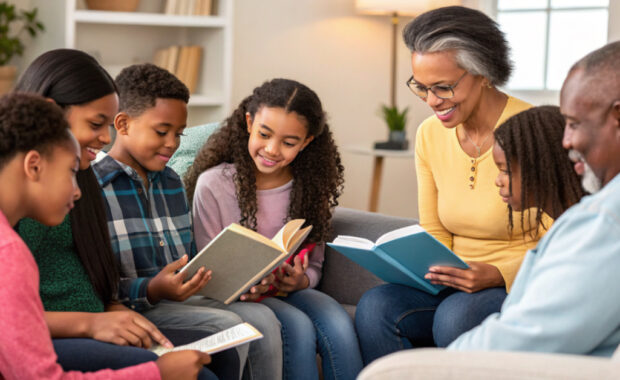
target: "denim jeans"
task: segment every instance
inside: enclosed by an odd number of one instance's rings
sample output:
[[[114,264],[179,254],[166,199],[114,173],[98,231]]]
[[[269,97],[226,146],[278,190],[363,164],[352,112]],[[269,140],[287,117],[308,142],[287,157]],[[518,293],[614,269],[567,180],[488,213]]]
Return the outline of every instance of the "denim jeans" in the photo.
[[[179,330],[202,331],[212,334],[246,321],[252,324],[263,334],[265,338],[236,347],[239,358],[240,364],[239,372],[243,372],[243,379],[280,379],[282,371],[282,347],[280,329],[280,324],[273,312],[263,305],[254,303],[237,302],[227,305],[215,300],[199,296],[194,296],[183,302],[161,301],[151,309],[141,313],[161,329],[166,330]]]
[[[323,378],[328,379],[355,379],[362,368],[362,361],[357,338],[351,318],[338,302],[326,294],[313,289],[305,289],[300,291],[294,292],[283,298],[277,297],[266,298],[262,302],[273,310],[282,324],[282,334],[284,357],[284,373],[283,379],[313,379],[318,379],[318,370],[316,360],[316,352],[320,354],[322,361]]]
[[[65,371],[75,371],[90,372],[108,368],[113,369],[119,369],[155,360],[158,358],[156,354],[142,348],[127,346],[120,346],[92,339],[74,338],[66,339],[53,339],[54,349],[58,357],[57,361]],[[200,373],[198,379],[205,380],[217,380],[217,377],[208,368],[203,368]]]
[[[445,347],[463,333],[480,324],[488,315],[499,311],[507,294],[504,287],[489,288],[475,293],[467,293],[450,288],[445,289],[435,296],[410,287],[394,284],[384,284],[371,289],[364,294],[358,304],[356,312],[355,325],[358,332],[364,363],[368,364],[378,358],[397,351],[415,347],[432,346]]]

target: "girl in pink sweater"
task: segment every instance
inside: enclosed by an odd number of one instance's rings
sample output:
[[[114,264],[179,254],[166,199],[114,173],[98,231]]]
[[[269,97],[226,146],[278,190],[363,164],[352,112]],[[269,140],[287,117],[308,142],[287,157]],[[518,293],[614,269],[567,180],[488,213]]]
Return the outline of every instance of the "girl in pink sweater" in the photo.
[[[289,220],[302,217],[313,228],[305,246],[290,264],[286,263],[246,294],[241,296],[242,301],[262,299],[262,303],[271,308],[282,324],[284,379],[317,379],[316,352],[322,357],[324,379],[353,379],[362,368],[361,356],[352,321],[340,304],[326,294],[313,289],[320,281],[325,239],[329,238],[332,210],[336,205],[343,185],[343,167],[318,96],[306,86],[293,80],[273,79],[256,88],[238,107],[218,131],[213,134],[199,153],[185,177],[188,196],[193,203],[194,230],[198,249],[202,248],[224,228],[232,223],[239,223],[271,238]],[[268,284],[273,281],[274,291],[268,292]],[[234,274],[215,274],[229,277]]]
[[[209,355],[195,351],[182,351],[164,355],[155,362],[150,362],[119,370],[104,370],[92,373],[66,372],[57,363],[39,294],[39,273],[35,262],[30,252],[13,228],[20,219],[28,217],[50,226],[60,224],[81,194],[75,178],[80,162],[80,148],[76,140],[70,132],[62,111],[58,106],[36,95],[12,94],[0,98],[0,271],[0,332],[0,379],[78,379],[83,378],[104,379],[127,378],[150,379],[193,379],[210,359]]]

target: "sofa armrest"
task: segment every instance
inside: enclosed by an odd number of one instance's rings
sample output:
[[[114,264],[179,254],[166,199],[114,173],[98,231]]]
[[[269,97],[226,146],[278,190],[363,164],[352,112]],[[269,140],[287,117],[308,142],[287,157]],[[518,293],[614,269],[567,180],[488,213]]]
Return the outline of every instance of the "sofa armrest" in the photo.
[[[383,282],[368,271],[331,248],[326,247],[322,279],[318,288],[344,305],[356,305],[363,293],[369,289]],[[397,217],[340,207],[336,207],[332,221],[333,235],[330,241],[338,235],[350,235],[364,238],[374,241],[383,234],[392,230],[417,223],[417,219]]]
[[[447,351],[440,349],[417,349],[398,352],[372,362],[359,376],[358,380],[426,379],[447,380],[463,380],[542,379],[547,380],[596,379],[614,379],[620,371],[620,362],[613,361],[608,358],[558,354],[511,352],[468,352]]]

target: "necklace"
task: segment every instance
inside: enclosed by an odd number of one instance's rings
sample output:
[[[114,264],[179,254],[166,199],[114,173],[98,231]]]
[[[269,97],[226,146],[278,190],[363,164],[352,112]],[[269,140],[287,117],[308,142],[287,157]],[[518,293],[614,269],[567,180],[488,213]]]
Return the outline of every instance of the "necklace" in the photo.
[[[468,134],[465,128],[462,129],[467,139],[475,148],[477,152],[477,156],[471,159],[471,171],[469,179],[469,187],[472,191],[475,185],[477,170],[477,159],[481,157],[483,147],[486,142],[493,133],[489,133],[485,139],[484,139],[480,145],[475,144]]]
[[[469,136],[465,128],[463,128],[463,131],[467,139],[475,148],[477,152],[477,156],[474,158],[476,159],[480,157],[481,155],[481,150],[484,145],[489,138],[493,133],[492,132],[488,134],[486,138],[484,139],[480,145],[475,144],[471,138]]]

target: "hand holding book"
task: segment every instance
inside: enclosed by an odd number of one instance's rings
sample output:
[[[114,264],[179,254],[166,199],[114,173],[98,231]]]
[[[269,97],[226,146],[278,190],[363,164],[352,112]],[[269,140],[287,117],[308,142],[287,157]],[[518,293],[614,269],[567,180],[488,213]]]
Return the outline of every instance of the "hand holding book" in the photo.
[[[147,296],[150,303],[154,304],[163,299],[182,302],[202,289],[210,280],[212,276],[212,271],[201,267],[188,279],[188,272],[176,272],[187,264],[189,256],[185,255],[183,257],[167,265],[155,276],[149,282],[147,292]]]
[[[446,266],[431,266],[428,273],[423,277],[431,282],[431,284],[443,286],[449,286],[468,293],[473,293],[485,289],[493,287],[500,287],[505,286],[505,282],[498,268],[490,264],[479,262],[468,262],[470,269],[462,269]]]

